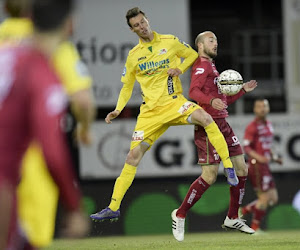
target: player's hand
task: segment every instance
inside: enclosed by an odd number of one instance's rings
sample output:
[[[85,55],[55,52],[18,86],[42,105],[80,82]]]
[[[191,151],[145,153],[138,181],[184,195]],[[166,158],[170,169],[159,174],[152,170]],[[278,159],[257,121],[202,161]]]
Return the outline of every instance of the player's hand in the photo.
[[[244,83],[243,89],[247,92],[250,92],[254,90],[257,86],[257,81],[255,80],[251,80],[248,82]]]
[[[211,106],[215,109],[219,110],[220,111],[227,108],[227,105],[219,98],[214,98],[211,103]]]
[[[111,112],[106,116],[105,120],[107,124],[113,123],[110,121],[116,118],[117,117],[118,117],[121,112],[119,110],[115,110]]]
[[[81,238],[85,236],[89,233],[90,229],[90,221],[87,217],[82,211],[76,210],[77,211],[68,212],[65,217],[64,226],[61,232],[62,237],[73,238]]]
[[[183,73],[182,72],[180,69],[176,68],[170,68],[167,72],[169,76],[174,77],[174,76],[178,76]]]

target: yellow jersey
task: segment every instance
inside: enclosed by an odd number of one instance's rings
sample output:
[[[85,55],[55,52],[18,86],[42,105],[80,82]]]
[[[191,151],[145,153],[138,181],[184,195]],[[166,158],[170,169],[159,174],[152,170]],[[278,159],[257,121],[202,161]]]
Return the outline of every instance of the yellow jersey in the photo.
[[[182,93],[182,85],[179,77],[170,77],[167,73],[168,69],[173,68],[178,68],[184,73],[193,63],[198,57],[198,53],[187,44],[181,41],[176,37],[172,35],[166,35],[153,32],[155,38],[150,42],[143,42],[141,39],[138,44],[131,50],[129,52],[122,76],[123,87],[120,93],[116,109],[122,111],[122,110],[130,99],[135,81],[136,81],[140,84],[144,103],[142,107],[143,112],[150,110],[157,106],[163,106],[168,104],[172,100],[172,96]],[[183,62],[180,60],[183,58]]]
[[[52,59],[53,64],[56,71],[67,93],[67,94],[71,95],[80,90],[86,89],[91,87],[92,80],[88,73],[86,66],[81,62],[79,55],[76,49],[72,43],[68,41],[61,44],[55,52]],[[33,26],[31,20],[27,18],[8,18],[2,22],[0,26],[0,42],[18,42],[30,37],[33,32]]]

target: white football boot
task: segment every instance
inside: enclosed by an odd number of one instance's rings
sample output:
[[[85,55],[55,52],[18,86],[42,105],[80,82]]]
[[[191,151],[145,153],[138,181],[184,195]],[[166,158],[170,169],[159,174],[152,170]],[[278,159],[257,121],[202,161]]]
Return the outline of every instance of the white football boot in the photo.
[[[255,230],[254,230],[245,223],[245,220],[239,218],[233,219],[229,219],[229,218],[227,215],[225,220],[224,221],[224,225],[223,223],[222,228],[227,229],[233,229],[238,230],[245,233],[250,234],[254,234],[255,232]]]
[[[178,209],[176,209],[171,213],[172,221],[172,230],[174,238],[178,241],[183,241],[184,239],[184,233],[185,219],[183,218],[178,218],[176,215],[176,213]]]

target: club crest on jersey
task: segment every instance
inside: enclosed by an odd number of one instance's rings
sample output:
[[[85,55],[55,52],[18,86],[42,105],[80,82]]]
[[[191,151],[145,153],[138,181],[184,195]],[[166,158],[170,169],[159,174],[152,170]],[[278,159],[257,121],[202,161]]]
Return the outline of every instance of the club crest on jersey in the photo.
[[[159,51],[159,55],[166,54],[167,53],[167,49],[164,48]]]
[[[180,114],[184,114],[190,107],[194,107],[194,103],[190,102],[187,102],[183,104],[178,111]]]
[[[196,70],[195,75],[202,74],[203,74],[205,70],[203,69],[205,68],[196,68]]]
[[[123,70],[122,76],[125,76],[126,74],[126,65]]]
[[[134,131],[132,137],[132,141],[143,141],[144,139],[144,131]]]

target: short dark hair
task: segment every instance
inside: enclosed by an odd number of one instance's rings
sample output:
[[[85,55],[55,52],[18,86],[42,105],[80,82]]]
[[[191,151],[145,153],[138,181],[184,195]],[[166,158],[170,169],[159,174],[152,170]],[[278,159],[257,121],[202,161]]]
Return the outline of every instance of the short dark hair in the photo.
[[[32,5],[32,20],[34,25],[36,29],[43,32],[48,31],[54,30],[58,28],[62,25],[64,21],[71,13],[73,9],[74,1],[72,0],[33,0]]]
[[[29,0],[5,0],[5,4],[4,2],[6,13],[11,17],[17,18],[29,16],[31,4],[31,1]]]
[[[127,11],[126,17],[127,23],[129,26],[130,28],[131,26],[131,25],[129,21],[132,18],[140,14],[144,15],[146,17],[145,13],[137,7],[135,7]]]

